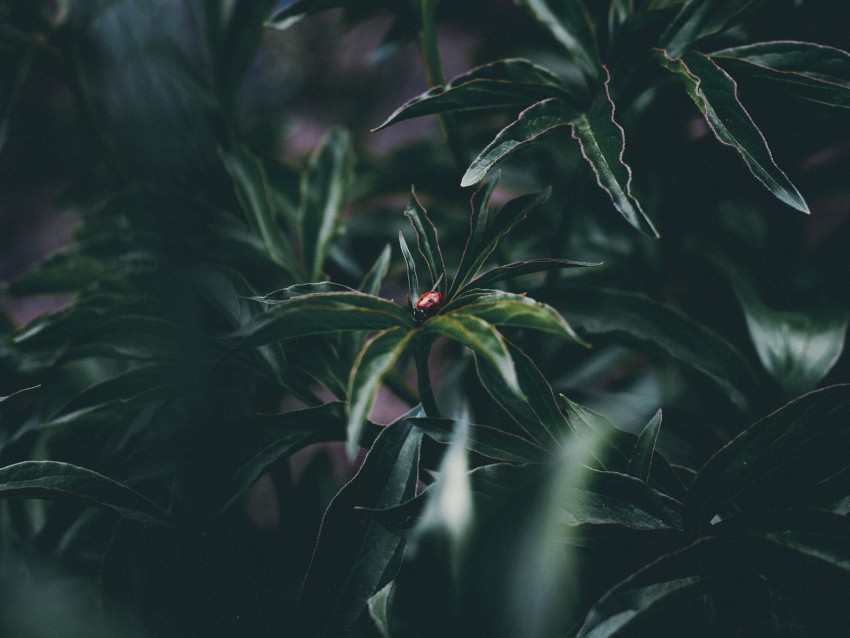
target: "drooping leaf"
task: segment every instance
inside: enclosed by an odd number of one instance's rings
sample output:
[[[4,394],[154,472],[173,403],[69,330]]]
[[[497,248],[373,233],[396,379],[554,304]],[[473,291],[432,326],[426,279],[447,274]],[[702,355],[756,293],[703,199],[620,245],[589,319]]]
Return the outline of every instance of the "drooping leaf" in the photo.
[[[563,317],[551,306],[536,301],[524,295],[494,290],[483,290],[481,291],[470,291],[456,298],[444,308],[443,314],[451,316],[462,315],[474,316],[500,327],[505,326],[525,328],[546,332],[577,341],[581,341]]]
[[[311,283],[297,284],[278,290],[274,291],[265,295],[249,297],[250,300],[269,305],[276,305],[293,298],[309,294],[329,292],[357,292],[347,286],[328,281]]]
[[[0,498],[32,498],[52,500],[73,499],[114,510],[126,517],[146,522],[169,525],[173,522],[170,514],[138,492],[125,485],[91,470],[66,463],[54,461],[26,461],[0,468]]]
[[[836,48],[806,42],[786,41],[774,41],[729,48],[711,53],[711,57],[741,73],[777,84],[781,88],[785,88],[791,96],[835,107],[850,108],[850,53]]]
[[[501,462],[522,463],[542,461],[546,452],[536,444],[515,435],[487,426],[470,424],[468,444],[470,450],[484,456]],[[442,418],[423,417],[411,419],[413,424],[431,438],[441,443],[449,444],[458,426],[458,420]]]
[[[488,288],[497,282],[528,274],[577,267],[589,267],[602,265],[599,263],[581,262],[563,259],[551,259],[543,258],[511,263],[494,268],[470,280],[466,287],[470,289]]]
[[[572,124],[580,115],[580,111],[557,98],[549,98],[535,103],[521,112],[516,120],[500,131],[496,137],[475,159],[466,171],[461,181],[461,187],[471,186],[481,181],[494,166],[516,150],[536,142],[544,135],[559,127]]]
[[[785,397],[790,399],[814,389],[836,363],[843,352],[848,323],[848,318],[844,313],[824,311],[800,312],[775,310],[763,304],[751,287],[739,281],[735,287],[738,296],[742,303],[750,336],[763,366],[778,383]]]
[[[570,102],[574,99],[569,95],[568,88],[560,78],[544,68],[524,59],[505,59],[481,66],[457,77],[444,86],[436,87],[409,101],[400,107],[374,130],[379,130],[397,122],[418,117],[463,111],[515,108],[524,108],[537,101],[551,97],[559,97]]]
[[[407,276],[409,300],[411,305],[416,303],[420,295],[419,281],[413,256],[405,240],[401,231],[399,231],[399,242],[405,263]]]
[[[718,335],[675,309],[638,294],[607,289],[570,288],[563,290],[563,296],[570,301],[561,311],[568,321],[585,336],[608,335],[628,345],[638,347],[650,354],[670,357],[710,380],[724,391],[734,404],[745,409],[761,392],[757,377],[742,355],[730,344]]]
[[[733,79],[707,56],[696,52],[685,52],[680,58],[672,57],[668,52],[660,51],[655,54],[662,66],[682,79],[689,95],[704,116],[709,127],[720,142],[737,150],[754,176],[781,201],[798,210],[808,214],[809,210],[803,197],[781,169],[775,163],[763,136],[737,97],[737,86]]]
[[[522,0],[522,4],[526,5],[532,13],[573,57],[590,77],[599,77],[601,67],[600,58],[592,23],[581,1],[575,0],[556,1],[552,0]]]
[[[428,267],[432,283],[441,282],[439,290],[445,295],[446,289],[446,270],[439,244],[436,228],[421,205],[416,198],[415,194],[412,189],[405,215],[409,220],[416,232],[418,248]]]
[[[372,407],[376,393],[384,377],[397,361],[411,339],[416,333],[411,327],[396,327],[380,332],[370,341],[366,343],[355,360],[349,379],[347,392],[348,398],[347,451],[351,459],[356,454],[362,427]]]
[[[491,324],[473,315],[457,315],[438,315],[425,321],[422,327],[423,332],[447,337],[470,349],[475,355],[478,363],[487,367],[498,375],[508,390],[514,394],[522,395],[514,364],[504,339]]]
[[[310,280],[320,279],[323,264],[339,228],[339,217],[345,202],[345,192],[353,165],[350,137],[347,131],[338,127],[327,134],[311,157],[306,171],[303,175],[300,192],[299,223],[305,270]]]
[[[672,57],[681,57],[697,40],[722,30],[729,20],[745,10],[752,0],[688,0],[661,36],[658,46],[667,50]]]
[[[231,334],[231,338],[243,347],[248,347],[310,335],[362,330],[383,330],[395,327],[408,327],[411,323],[408,313],[393,302],[377,297],[356,292],[330,292],[302,295],[272,307],[252,322]]]
[[[836,474],[840,480],[838,492],[846,493],[848,479],[845,475],[846,459],[850,449],[850,435],[846,426],[850,413],[850,385],[837,385],[804,395],[750,426],[710,458],[697,475],[690,490],[689,515],[691,529],[700,530],[717,515],[723,518],[729,505],[756,510],[786,507],[796,502],[818,505],[824,501],[831,502],[837,497],[829,480]]]
[[[655,447],[662,420],[662,412],[659,410],[641,432],[637,439],[628,464],[628,474],[637,478],[645,482],[649,479],[653,457],[655,452]]]
[[[610,79],[607,68],[603,67],[606,73],[604,89],[596,98],[588,111],[577,118],[573,124],[572,135],[580,144],[582,155],[590,165],[596,177],[598,185],[609,195],[616,209],[634,228],[649,236],[658,237],[658,233],[631,190],[632,170],[623,160],[625,149],[625,138],[623,130],[614,118],[615,110],[609,89]]]
[[[335,636],[349,634],[367,607],[368,600],[390,581],[397,566],[404,544],[404,540],[370,519],[362,510],[388,508],[414,497],[418,473],[419,448],[421,433],[403,417],[385,428],[375,441],[356,476],[339,492],[327,509],[309,570],[303,585],[294,620],[298,635]],[[405,416],[418,416],[422,414],[420,407]]]

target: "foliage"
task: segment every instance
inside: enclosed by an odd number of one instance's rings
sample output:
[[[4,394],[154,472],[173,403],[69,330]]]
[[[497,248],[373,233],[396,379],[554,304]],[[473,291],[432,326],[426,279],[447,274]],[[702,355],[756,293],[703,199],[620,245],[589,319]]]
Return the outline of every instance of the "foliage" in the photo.
[[[846,182],[850,59],[840,21],[817,1],[659,0],[472,2],[200,1],[156,4],[164,22],[136,2],[20,2],[0,1],[4,74],[0,110],[5,154],[22,153],[36,128],[26,106],[47,79],[67,92],[84,151],[79,165],[62,166],[67,191],[53,205],[80,214],[73,242],[3,286],[3,300],[63,292],[74,301],[21,326],[4,319],[0,331],[0,617],[3,635],[262,636],[831,636],[848,623],[850,577],[850,359],[844,347],[850,307]],[[383,82],[345,123],[328,116],[327,131],[306,154],[287,146],[308,119],[298,105],[325,71],[305,61],[318,43],[330,51],[365,24],[387,29],[369,60]],[[444,25],[467,29],[477,43],[470,69],[446,81],[436,34]],[[428,85],[418,96],[400,95],[381,72],[411,49],[417,49]],[[407,143],[378,150],[368,141],[385,129],[415,131]],[[388,98],[401,104],[370,133]],[[276,77],[275,108],[258,108]]]

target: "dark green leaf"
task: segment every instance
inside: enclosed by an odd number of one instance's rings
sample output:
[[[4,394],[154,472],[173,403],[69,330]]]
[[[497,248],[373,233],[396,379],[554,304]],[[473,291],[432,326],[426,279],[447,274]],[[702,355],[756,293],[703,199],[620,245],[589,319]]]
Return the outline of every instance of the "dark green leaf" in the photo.
[[[345,7],[351,3],[346,0],[297,0],[274,12],[265,23],[267,27],[278,30],[284,30],[300,21],[306,17],[326,10]]]
[[[687,51],[693,43],[702,38],[722,30],[728,21],[752,4],[752,0],[688,0],[662,35],[659,41],[658,46],[667,50],[672,57],[679,57]]]
[[[470,349],[476,356],[476,361],[494,371],[511,393],[522,396],[513,360],[502,337],[492,325],[483,320],[471,315],[438,315],[425,321],[422,327],[423,332],[447,337]]]
[[[389,268],[391,257],[391,248],[389,244],[384,247],[384,249],[381,254],[363,278],[359,285],[359,290],[366,294],[377,296],[379,295],[382,283],[386,276]]]
[[[543,460],[545,452],[541,447],[522,438],[488,426],[470,424],[468,445],[470,450],[484,456],[498,461],[516,463],[525,463]],[[431,438],[443,444],[449,444],[459,425],[459,421],[454,419],[423,417],[411,419],[413,424]]]
[[[399,242],[405,263],[407,276],[409,300],[411,305],[416,303],[420,295],[419,282],[414,259],[406,242],[401,231],[399,231]]]
[[[301,182],[299,216],[304,266],[309,279],[315,280],[321,277],[323,264],[333,241],[339,229],[339,217],[345,203],[345,191],[351,176],[353,164],[350,136],[344,129],[337,128],[328,133],[311,157]]]
[[[137,520],[167,525],[172,523],[171,516],[143,495],[128,487],[96,472],[66,463],[51,461],[26,461],[0,468],[0,498],[20,497],[52,500],[75,499],[117,511],[123,516]]]
[[[589,111],[581,115],[573,124],[572,136],[579,142],[583,157],[587,160],[596,176],[598,185],[607,192],[619,213],[634,227],[648,236],[658,237],[658,233],[631,191],[632,169],[622,160],[625,149],[625,138],[623,130],[614,118],[614,105],[609,91],[610,76],[605,68],[606,73],[605,88],[593,102]]]
[[[495,139],[478,155],[466,171],[461,181],[461,187],[471,186],[482,180],[495,165],[517,149],[539,141],[540,137],[559,127],[570,125],[581,115],[578,110],[568,105],[562,99],[550,98],[536,103],[522,111],[517,119],[499,132]]]
[[[773,82],[786,89],[795,97],[837,107],[850,108],[850,54],[840,49],[806,42],[784,41],[775,41],[729,48],[714,52],[710,56],[726,64],[731,64],[733,69],[749,76]]]
[[[512,263],[497,267],[478,276],[471,280],[466,286],[470,289],[488,288],[496,282],[528,274],[553,270],[580,267],[598,266],[602,263],[579,262],[563,259],[535,259]]]
[[[357,292],[347,286],[327,281],[322,282],[298,284],[272,292],[262,296],[249,297],[248,299],[268,305],[276,305],[294,298],[309,294],[331,292]]]
[[[437,230],[424,209],[415,197],[415,193],[411,189],[411,193],[405,215],[410,221],[416,233],[419,252],[425,260],[431,277],[432,285],[440,281],[440,291],[446,293],[446,270],[438,240]]]
[[[536,301],[524,295],[494,290],[470,291],[455,299],[443,309],[443,314],[448,316],[465,315],[478,317],[496,326],[505,326],[525,328],[546,332],[577,341],[581,341],[563,317],[551,306]]]
[[[384,429],[375,441],[358,473],[335,497],[326,511],[311,565],[303,586],[296,611],[295,623],[297,635],[324,636],[348,635],[367,607],[367,601],[390,581],[404,543],[402,539],[369,519],[362,508],[381,509],[396,505],[414,496],[418,473],[419,445],[422,433],[403,418]],[[406,416],[421,416],[421,409],[417,408]]]
[[[332,292],[309,294],[290,299],[271,308],[253,322],[232,333],[231,338],[239,342],[240,347],[249,347],[309,335],[361,330],[383,330],[395,327],[408,327],[412,324],[409,314],[393,302],[377,297],[356,292]]]
[[[606,289],[565,288],[561,294],[569,301],[568,306],[560,309],[571,325],[588,337],[607,334],[629,345],[641,348],[651,354],[662,354],[679,362],[710,380],[724,391],[735,405],[745,409],[761,392],[756,376],[741,354],[731,345],[715,333],[673,308],[638,294]]]
[[[489,220],[489,201],[498,181],[498,175],[494,175],[473,194],[471,202],[470,229],[456,274],[449,289],[449,298],[453,297],[463,283],[471,277],[466,275],[479,251]]]
[[[660,431],[662,420],[662,412],[659,410],[641,432],[636,442],[628,464],[628,474],[637,478],[645,482],[649,479],[657,438]]]
[[[784,173],[774,162],[770,151],[762,134],[737,98],[737,86],[733,79],[705,55],[694,52],[687,52],[680,58],[675,58],[665,51],[659,51],[657,57],[663,66],[683,80],[689,95],[704,116],[709,126],[719,141],[738,150],[753,175],[781,201],[798,210],[808,213],[808,207],[802,196]]]
[[[457,77],[444,86],[436,87],[409,101],[400,107],[374,130],[379,130],[400,121],[428,115],[435,115],[459,111],[468,111],[489,109],[524,108],[533,103],[549,97],[560,97],[568,101],[572,100],[562,80],[546,69],[523,59],[505,59],[481,66]]]
[[[820,495],[819,490],[829,490],[828,478],[845,468],[850,445],[847,423],[850,418],[850,385],[838,385],[804,395],[750,426],[710,458],[697,475],[690,492],[690,521],[692,529],[700,530],[719,513],[722,518],[726,507],[734,502],[739,507],[758,509],[785,507],[801,498],[817,504],[821,500],[832,500],[833,494]]]
[[[593,26],[585,8],[580,0],[521,0],[564,48],[569,52],[580,65],[584,71],[592,77],[598,77],[601,65]]]
[[[365,344],[356,359],[350,374],[347,394],[349,398],[347,433],[347,449],[349,457],[353,458],[357,451],[361,430],[372,407],[376,393],[385,376],[394,365],[412,337],[417,333],[410,326],[402,328],[396,327],[379,333],[370,341]]]

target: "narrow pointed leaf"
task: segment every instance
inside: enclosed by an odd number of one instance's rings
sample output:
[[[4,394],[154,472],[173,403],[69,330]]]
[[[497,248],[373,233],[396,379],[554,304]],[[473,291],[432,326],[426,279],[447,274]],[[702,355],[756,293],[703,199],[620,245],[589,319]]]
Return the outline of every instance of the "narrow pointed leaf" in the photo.
[[[629,461],[627,470],[629,475],[633,476],[645,482],[649,479],[657,439],[662,421],[662,413],[660,409],[658,411],[641,432],[637,439]]]
[[[302,178],[299,216],[304,265],[309,279],[315,280],[320,278],[323,264],[332,243],[339,229],[339,218],[345,203],[345,192],[352,170],[352,158],[350,136],[344,129],[334,129],[326,136],[312,156],[307,169]]]
[[[461,187],[471,186],[481,181],[492,168],[516,150],[536,142],[544,135],[559,127],[570,125],[580,116],[580,112],[560,99],[550,98],[536,103],[522,111],[517,119],[499,132],[496,137],[475,159],[466,171],[461,181]]]
[[[326,10],[345,7],[350,4],[347,0],[297,0],[272,14],[265,23],[267,27],[278,30],[284,30],[299,22],[306,17]]]
[[[502,291],[490,290],[478,292],[469,292],[455,299],[443,310],[443,314],[451,316],[462,315],[475,316],[497,326],[521,327],[550,333],[576,341],[582,342],[563,317],[552,306],[533,300],[526,296]]]
[[[229,151],[222,151],[221,155],[225,166],[232,179],[239,202],[247,218],[259,233],[272,260],[298,278],[298,270],[292,250],[276,221],[277,214],[270,185],[261,161],[245,148],[239,147]]]
[[[569,101],[572,99],[563,81],[548,70],[524,59],[505,59],[481,66],[457,77],[444,86],[436,87],[409,101],[400,107],[374,130],[379,130],[397,122],[418,117],[461,111],[468,111],[488,109],[523,108],[537,101],[551,97],[561,97]]]
[[[370,341],[365,344],[355,361],[350,375],[347,394],[349,398],[347,433],[347,451],[351,459],[356,454],[362,428],[371,409],[378,389],[387,373],[393,366],[415,333],[411,328],[393,328],[379,333]]]
[[[598,185],[609,195],[617,211],[635,228],[648,236],[657,237],[658,233],[631,191],[632,176],[630,167],[622,160],[625,150],[625,140],[624,131],[614,119],[615,109],[609,92],[610,75],[606,75],[605,90],[594,100],[589,111],[578,118],[573,125],[572,135],[580,144],[582,155],[590,165],[596,177]]]
[[[438,315],[425,321],[422,328],[425,332],[447,337],[470,349],[476,356],[476,360],[496,372],[509,390],[514,394],[522,395],[513,360],[503,338],[493,326],[482,319],[469,315],[448,316]]]
[[[410,315],[403,309],[391,301],[361,293],[331,292],[302,295],[272,307],[254,321],[231,334],[231,338],[239,343],[240,347],[248,347],[310,335],[362,330],[384,330],[395,327],[407,327],[411,325]]]
[[[388,272],[391,258],[391,246],[387,244],[381,254],[363,278],[359,285],[359,290],[366,294],[377,296],[380,292],[381,286]]]
[[[470,229],[455,277],[449,288],[449,297],[453,297],[464,283],[472,276],[467,274],[474,260],[478,253],[489,221],[489,201],[498,181],[498,173],[492,177],[475,192],[471,199]]]
[[[357,622],[367,609],[368,600],[391,580],[404,546],[404,540],[370,519],[363,509],[383,509],[397,505],[414,497],[417,480],[421,432],[402,418],[384,429],[375,441],[356,476],[337,494],[326,511],[312,561],[302,589],[294,620],[297,635],[324,637],[351,635]],[[423,413],[417,409],[406,416],[418,416]]]
[[[409,299],[411,304],[415,304],[420,295],[419,282],[414,258],[405,240],[401,231],[399,231],[399,243],[406,267],[408,286]]]
[[[248,299],[267,305],[276,305],[294,298],[309,294],[331,292],[357,292],[347,286],[328,281],[321,282],[298,284],[274,291],[265,295],[249,297]]]
[[[808,207],[802,196],[784,173],[775,163],[763,136],[737,97],[737,86],[733,79],[705,55],[689,51],[677,59],[660,50],[656,55],[664,68],[677,75],[685,84],[689,95],[704,116],[707,123],[719,141],[737,150],[754,176],[781,201],[800,211],[808,213]]]
[[[492,427],[470,424],[468,443],[469,449],[483,456],[502,462],[521,463],[538,462],[544,460],[546,453],[544,449],[525,439]],[[454,434],[457,430],[458,420],[454,419],[424,417],[410,419],[413,424],[431,438],[441,443],[446,444],[450,443]]]
[[[442,277],[439,290],[445,294],[446,288],[446,270],[439,244],[437,230],[424,209],[415,197],[415,193],[412,190],[405,215],[411,223],[416,233],[419,252],[425,260],[428,267],[432,283],[436,283]]]
[[[670,357],[706,378],[723,390],[734,404],[745,409],[762,392],[757,378],[744,357],[729,343],[717,334],[668,305],[659,303],[643,295],[607,289],[570,288],[563,289],[563,297],[569,300],[569,305],[559,309],[566,318],[583,336],[606,335],[627,345],[638,348],[651,355]]]
[[[599,75],[601,65],[595,36],[592,24],[586,10],[580,0],[521,0],[554,37],[579,63],[582,67],[592,78]]]
[[[804,395],[752,425],[712,456],[700,471],[693,483],[690,495],[690,520],[692,529],[700,530],[717,514],[721,514],[726,506],[733,502],[754,508],[786,507],[800,498],[816,504],[821,500],[834,498],[832,493],[821,496],[817,490],[829,488],[828,478],[845,468],[847,455],[850,451],[850,435],[846,426],[850,415],[850,385],[838,385]]]
[[[695,41],[722,30],[729,20],[746,9],[751,4],[753,0],[688,0],[664,32],[659,41],[658,46],[667,50],[672,57],[678,57],[685,53]]]
[[[600,266],[601,262],[594,263],[573,261],[564,259],[543,258],[516,262],[497,267],[474,278],[467,285],[469,289],[488,288],[497,282],[533,273],[578,267],[585,267]]]
[[[167,525],[172,523],[172,516],[138,492],[125,485],[91,470],[66,463],[51,461],[26,461],[0,468],[0,498],[33,498],[50,500],[73,499],[114,510],[126,517],[141,521]]]
[[[734,71],[774,83],[785,88],[795,97],[835,107],[850,108],[850,53],[831,47],[806,42],[784,41],[773,41],[724,49],[710,54],[712,58],[732,67]]]

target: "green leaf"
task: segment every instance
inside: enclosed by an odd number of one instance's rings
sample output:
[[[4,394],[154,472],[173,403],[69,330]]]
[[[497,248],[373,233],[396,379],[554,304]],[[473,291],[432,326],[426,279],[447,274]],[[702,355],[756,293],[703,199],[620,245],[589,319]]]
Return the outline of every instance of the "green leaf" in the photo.
[[[469,232],[457,271],[449,289],[449,298],[455,296],[462,285],[473,276],[468,274],[474,259],[478,255],[489,220],[489,204],[492,193],[498,182],[498,175],[494,175],[473,194],[471,201],[471,211]]]
[[[471,315],[437,315],[425,321],[421,329],[426,333],[445,336],[470,349],[476,356],[476,361],[495,372],[510,392],[522,396],[513,360],[503,338],[492,325],[483,320]]]
[[[390,638],[388,620],[388,607],[393,585],[391,581],[368,600],[368,609],[370,617],[375,624],[381,638]]]
[[[347,286],[328,281],[321,282],[298,284],[272,292],[262,296],[247,297],[251,300],[268,305],[276,305],[297,297],[309,294],[332,292],[357,292]]]
[[[394,365],[412,337],[417,333],[409,326],[401,328],[396,327],[379,333],[364,345],[356,359],[350,374],[347,394],[349,398],[347,433],[347,451],[350,459],[357,453],[361,430],[372,407],[376,393],[384,377]]]
[[[544,135],[559,127],[570,125],[580,116],[580,112],[560,99],[548,98],[534,104],[522,111],[517,119],[499,132],[495,139],[478,155],[466,171],[461,181],[461,187],[471,186],[481,181],[494,166],[516,150],[536,142]]]
[[[528,274],[568,268],[598,266],[602,263],[581,262],[563,259],[542,258],[510,263],[490,270],[470,280],[466,287],[470,289],[488,288],[497,282]]]
[[[750,426],[710,458],[699,472],[691,487],[689,506],[691,529],[700,530],[716,515],[724,516],[726,508],[734,503],[739,508],[758,510],[787,507],[799,500],[810,503],[834,499],[828,479],[837,473],[843,479],[839,492],[846,494],[847,478],[843,477],[850,441],[846,425],[850,416],[850,385],[838,385],[804,395]]]
[[[728,21],[746,9],[751,4],[753,0],[689,0],[684,5],[662,35],[657,46],[668,51],[671,57],[680,57],[690,48],[692,44],[702,38],[722,30]]]
[[[356,622],[366,611],[368,600],[391,580],[404,546],[404,540],[370,519],[361,509],[381,509],[400,504],[414,496],[418,475],[419,446],[422,434],[403,417],[387,427],[377,438],[357,474],[335,497],[326,511],[309,571],[303,585],[294,620],[296,635],[323,636],[351,635]],[[420,407],[405,416],[418,416],[422,414]]]
[[[850,53],[831,47],[806,42],[784,41],[773,41],[725,49],[709,54],[714,58],[749,76],[769,81],[785,87],[792,96],[835,107],[850,108]]]
[[[572,101],[568,88],[560,78],[544,68],[524,59],[505,59],[477,67],[455,78],[445,86],[435,87],[402,105],[381,124],[373,130],[377,131],[398,122],[428,115],[437,115],[451,112],[515,108],[524,108],[537,101],[551,97],[560,97],[568,101]]]
[[[808,207],[802,196],[784,173],[775,163],[763,135],[737,98],[737,86],[733,79],[705,55],[689,51],[677,59],[663,50],[655,53],[664,68],[677,75],[685,84],[689,95],[704,116],[707,123],[719,141],[737,150],[754,176],[781,201],[800,211],[808,213]]]
[[[478,454],[502,462],[519,463],[538,462],[544,459],[545,451],[536,444],[515,435],[487,426],[469,424],[468,448]],[[420,418],[411,418],[411,422],[428,436],[439,443],[449,444],[460,423],[455,419],[422,417]]]
[[[402,231],[399,231],[399,242],[405,263],[407,276],[408,286],[409,302],[411,306],[416,303],[420,295],[419,282],[414,259],[412,254],[403,236]]]
[[[761,303],[753,289],[741,281],[736,283],[735,290],[742,303],[750,336],[763,366],[778,383],[785,397],[792,398],[814,389],[839,359],[843,351],[848,323],[848,316],[841,312],[818,311],[814,308],[809,312],[781,311],[770,308]]]
[[[573,124],[572,136],[579,142],[583,156],[590,165],[597,179],[597,183],[610,197],[616,209],[634,228],[649,236],[655,237],[659,236],[651,221],[642,209],[639,202],[631,192],[632,169],[622,160],[625,150],[625,140],[624,131],[614,119],[615,109],[610,94],[610,75],[604,66],[606,74],[604,89],[593,102],[588,112],[581,115]]]
[[[608,289],[564,288],[559,294],[570,302],[561,311],[571,325],[589,338],[595,335],[605,335],[654,355],[660,354],[675,360],[708,379],[722,390],[734,404],[745,410],[762,392],[756,376],[743,356],[730,344],[718,335],[670,306],[659,303],[643,295]]]
[[[499,327],[506,326],[532,329],[557,335],[575,341],[582,342],[563,317],[552,307],[523,295],[494,290],[485,290],[481,291],[470,291],[455,299],[443,309],[442,314],[448,316],[464,315],[477,317]]]
[[[386,276],[389,269],[391,258],[391,246],[387,244],[376,261],[365,275],[359,285],[359,290],[366,294],[377,296],[380,292],[382,283]]]
[[[415,194],[412,189],[405,215],[409,220],[416,233],[419,252],[425,260],[428,267],[432,283],[440,282],[440,291],[445,294],[446,290],[446,270],[438,240],[437,230],[424,209],[415,197]]]
[[[274,306],[251,323],[232,333],[229,337],[244,348],[310,335],[362,330],[384,330],[395,327],[407,328],[412,324],[409,314],[395,303],[378,297],[355,292],[328,292],[303,295]]]
[[[594,29],[587,11],[580,0],[520,0],[573,57],[590,77],[599,77],[601,65]]]
[[[51,461],[26,461],[0,468],[0,497],[5,498],[19,497],[52,500],[73,499],[114,510],[126,517],[141,521],[167,525],[173,524],[171,516],[147,498],[129,487],[91,470],[66,463]]]
[[[547,201],[551,192],[551,187],[537,193],[529,193],[508,201],[485,227],[481,229],[482,220],[486,220],[487,201],[491,188],[485,191],[480,207],[476,205],[476,198],[473,198],[472,230],[461,260],[456,276],[449,290],[449,296],[452,297],[463,292],[468,286],[468,282],[476,276],[487,259],[496,248],[500,239],[506,235],[518,224],[525,219],[531,209]]]
[[[509,342],[507,344],[513,359],[520,385],[521,393],[512,392],[500,374],[490,366],[484,365],[476,358],[476,370],[485,389],[499,406],[527,433],[532,440],[545,449],[561,445],[567,433],[567,421],[561,412],[551,387],[547,381],[528,356]]]
[[[660,409],[658,411],[641,432],[636,442],[628,463],[628,474],[637,478],[645,482],[649,479],[657,438],[660,431],[662,419],[662,413]]]
[[[339,218],[345,203],[345,191],[351,176],[353,165],[350,136],[344,129],[336,128],[327,134],[311,157],[307,169],[302,178],[300,193],[299,221],[304,263],[309,280],[320,279],[323,264],[331,245],[339,229]]]
[[[271,188],[262,162],[245,147],[237,147],[227,151],[221,151],[222,160],[233,181],[236,194],[244,213],[251,224],[259,233],[272,260],[295,277],[299,278],[294,255],[291,248],[276,221],[277,214]]]
[[[326,10],[346,7],[351,3],[347,0],[298,0],[274,12],[265,23],[267,27],[278,30],[284,30],[292,26],[306,17]]]

